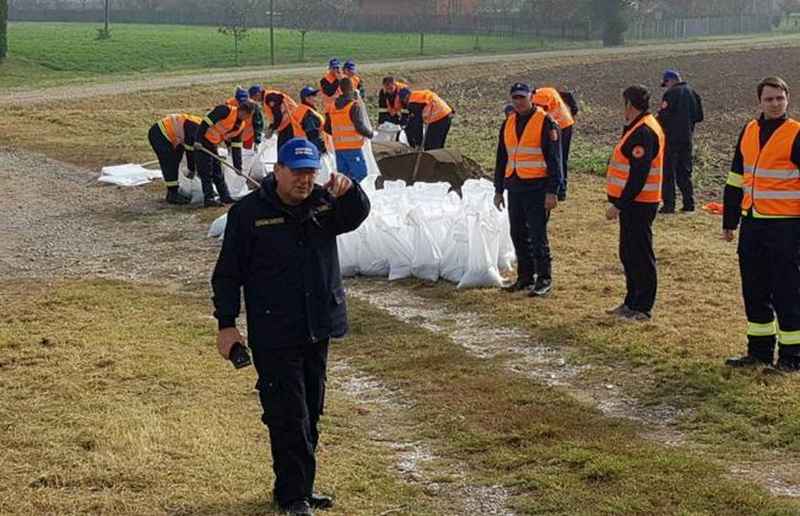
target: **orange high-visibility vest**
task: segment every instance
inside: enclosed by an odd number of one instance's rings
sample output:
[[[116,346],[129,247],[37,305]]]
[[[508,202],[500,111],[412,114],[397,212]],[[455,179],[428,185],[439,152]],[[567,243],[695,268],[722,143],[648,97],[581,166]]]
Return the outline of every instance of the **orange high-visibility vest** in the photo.
[[[364,136],[358,133],[353,122],[350,117],[350,110],[356,101],[350,101],[340,109],[335,106],[329,110],[333,140],[335,150],[354,150],[362,148],[365,140]]]
[[[453,112],[450,106],[435,93],[429,90],[419,90],[411,92],[408,103],[415,103],[424,104],[423,115],[423,123],[430,124],[440,121],[448,116]]]
[[[209,127],[205,134],[206,140],[213,144],[220,144],[222,141],[231,140],[241,135],[242,141],[248,141],[253,139],[252,115],[248,116],[243,122],[238,121],[238,107],[228,107],[230,115],[214,124],[207,115],[204,119]]]
[[[505,177],[509,177],[516,173],[520,179],[540,179],[548,177],[547,167],[542,148],[542,132],[547,115],[540,108],[534,108],[535,112],[528,121],[522,134],[521,138],[517,138],[516,125],[518,115],[515,111],[507,118],[504,133],[504,142],[508,157],[505,172]]]
[[[323,116],[310,106],[303,103],[298,106],[292,113],[291,121],[293,130],[293,136],[297,138],[309,139],[303,127],[303,121],[309,112],[320,120],[320,134],[327,149],[333,149],[332,141],[329,135],[322,130],[325,120]],[[322,151],[326,149],[319,149]]]
[[[191,115],[185,114],[171,114],[159,121],[158,125],[162,133],[175,148],[183,144],[186,140],[184,132],[184,123],[189,120],[199,125],[202,123],[202,117]]]
[[[402,114],[404,109],[400,100],[399,91],[405,88],[409,88],[408,85],[400,81],[395,82],[396,87],[393,101],[388,101],[387,104],[386,110],[392,117]],[[386,94],[385,89],[383,94]]]
[[[644,124],[656,133],[659,145],[659,151],[656,157],[652,160],[650,170],[644,187],[634,200],[643,203],[660,203],[662,199],[663,167],[665,147],[665,138],[663,130],[653,115],[647,114],[636,124],[625,133],[613,152],[607,171],[607,194],[613,198],[620,198],[629,178],[630,170],[630,160],[622,153],[622,148],[633,133]]]
[[[752,206],[761,215],[785,217],[800,217],[800,169],[791,159],[792,147],[800,131],[800,122],[788,118],[774,133],[762,149],[760,145],[758,120],[753,120],[747,125],[740,146],[744,164],[742,209],[749,210]]]
[[[362,80],[360,76],[358,75],[354,75],[350,78],[352,82],[354,92],[355,91],[359,90]]]
[[[266,90],[264,93],[263,110],[265,116],[270,126],[274,122],[274,118],[271,107],[267,104],[267,97],[270,95],[277,94],[281,96],[283,100],[281,104],[282,120],[276,131],[280,132],[287,128],[291,123],[291,116],[293,111],[297,108],[298,104],[288,95],[282,92],[275,90]]]
[[[543,108],[558,124],[562,130],[575,124],[570,108],[563,100],[560,94],[555,88],[548,87],[536,88],[532,99],[534,104]]]
[[[325,93],[324,89],[320,88],[320,93],[322,97],[324,109],[325,109],[326,113],[330,107],[334,105],[335,101],[341,94],[341,89],[337,87],[337,89],[334,95],[330,96]],[[328,71],[326,75],[322,78],[331,84],[337,83],[338,79],[332,72]]]

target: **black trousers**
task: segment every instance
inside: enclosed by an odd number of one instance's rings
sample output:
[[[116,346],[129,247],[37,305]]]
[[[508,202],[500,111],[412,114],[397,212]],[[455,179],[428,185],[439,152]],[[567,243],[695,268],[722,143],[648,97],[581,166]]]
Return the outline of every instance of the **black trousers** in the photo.
[[[441,120],[428,125],[424,141],[424,150],[432,150],[444,148],[451,125],[451,117],[449,116]]]
[[[653,248],[653,239],[652,226],[658,210],[658,204],[643,204],[634,204],[621,211],[619,216],[620,228],[619,255],[625,271],[626,285],[627,292],[624,303],[630,309],[650,314],[654,305],[657,289],[657,275],[656,260]]]
[[[510,233],[517,257],[518,266],[518,278],[524,281],[532,279],[534,275],[538,275],[540,279],[551,279],[552,275],[551,257],[547,229],[550,213],[544,206],[546,192],[544,188],[538,190],[517,192],[509,191],[508,196],[508,212],[510,224]]]
[[[664,164],[664,174],[662,187],[663,207],[668,210],[674,210],[676,205],[676,184],[682,195],[683,209],[691,210],[695,207],[694,203],[692,177],[693,167],[693,146],[691,142],[681,145],[667,145]]]
[[[562,167],[563,181],[559,193],[562,194],[566,194],[568,186],[568,167],[569,157],[574,125],[563,129],[561,134],[562,138]]]
[[[148,137],[151,146],[157,157],[162,173],[167,188],[178,188],[179,170],[180,164],[183,158],[184,150],[182,146],[175,148],[169,140],[164,135],[157,124],[153,124],[149,130]]]
[[[314,486],[316,470],[315,452],[319,441],[318,422],[324,408],[327,359],[329,344],[327,340],[315,343],[307,342],[292,348],[260,350],[257,343],[253,346],[254,361],[259,377],[257,386],[263,411],[262,420],[269,431],[275,477],[274,494],[280,504],[285,505],[297,500],[310,498]]]
[[[277,143],[279,149],[287,142],[293,137],[293,130],[290,124],[287,128],[277,133],[278,140]]]
[[[748,321],[748,348],[752,352],[772,358],[776,335],[781,346],[781,354],[795,356],[800,355],[800,220],[762,220],[745,217],[742,221],[738,249],[739,260],[745,309]]]
[[[228,196],[229,192],[222,170],[221,163],[216,159],[201,151],[196,151],[196,164],[205,199],[213,198],[215,195],[214,187],[216,186],[217,192],[221,197]],[[213,154],[218,156],[217,146],[203,139],[202,143],[204,148]]]

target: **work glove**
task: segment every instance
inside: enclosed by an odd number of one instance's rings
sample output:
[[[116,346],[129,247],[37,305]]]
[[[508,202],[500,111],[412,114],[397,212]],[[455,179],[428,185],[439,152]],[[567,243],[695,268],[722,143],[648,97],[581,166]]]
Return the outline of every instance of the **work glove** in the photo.
[[[200,142],[195,142],[193,145],[193,149],[196,151],[201,151],[204,147],[202,143]]]

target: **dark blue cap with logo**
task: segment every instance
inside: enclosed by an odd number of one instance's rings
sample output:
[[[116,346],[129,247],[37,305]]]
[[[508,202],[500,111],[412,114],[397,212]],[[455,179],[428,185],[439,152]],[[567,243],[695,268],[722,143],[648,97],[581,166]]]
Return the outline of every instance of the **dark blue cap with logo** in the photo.
[[[299,138],[292,138],[279,149],[277,162],[292,170],[309,169],[319,170],[321,168],[319,151],[316,146],[307,139]]]
[[[247,90],[251,98],[259,94],[264,90],[261,84],[256,84],[252,86]]]
[[[310,96],[313,96],[319,93],[319,90],[314,88],[310,86],[307,86],[302,89],[300,93],[300,97],[301,99],[306,98]]]
[[[516,83],[511,86],[510,92],[511,95],[527,95],[531,93],[531,89],[529,85],[524,83]]]
[[[680,74],[676,70],[668,69],[663,72],[662,79],[662,87],[666,86],[666,80],[673,80],[680,81]]]
[[[345,63],[343,68],[346,70],[352,71],[356,71],[356,64],[355,62],[351,60],[347,60]]]
[[[336,58],[331,58],[329,62],[329,68],[332,69],[337,68],[341,68],[341,62]]]
[[[243,88],[237,86],[234,96],[237,102],[241,103],[245,102],[250,99],[249,98],[248,91]]]

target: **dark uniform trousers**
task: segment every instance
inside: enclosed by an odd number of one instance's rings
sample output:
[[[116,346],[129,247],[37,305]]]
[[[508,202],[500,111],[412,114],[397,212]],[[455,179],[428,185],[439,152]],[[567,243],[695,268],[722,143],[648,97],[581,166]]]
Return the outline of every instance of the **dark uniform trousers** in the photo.
[[[226,196],[230,193],[225,182],[220,162],[202,151],[195,153],[197,162],[197,168],[205,198],[210,198],[214,197],[214,186],[216,186],[217,193],[221,196]],[[217,147],[204,139],[202,141],[203,147],[215,155],[218,155]]]
[[[693,147],[692,142],[680,144],[667,144],[665,151],[664,172],[662,191],[664,209],[674,210],[676,205],[676,184],[682,195],[683,209],[692,211],[695,207],[694,203],[692,177],[693,167]]]
[[[778,341],[781,342],[780,332],[800,332],[800,223],[797,219],[789,220],[767,220],[744,217],[742,221],[738,250],[743,294],[747,318],[750,323],[768,325],[777,319]],[[751,353],[772,360],[775,342],[775,333],[752,328],[748,329],[748,348]],[[800,345],[795,344],[780,347],[780,355],[791,356],[800,356]]]
[[[532,279],[535,274],[544,279],[551,279],[552,275],[551,266],[551,256],[547,232],[547,226],[550,214],[544,205],[546,193],[546,189],[542,188],[537,190],[516,192],[508,191],[508,210],[510,225],[510,233],[517,257],[518,265],[518,277],[523,280]]]
[[[287,142],[293,137],[293,130],[290,124],[287,128],[277,133],[278,139],[277,144],[279,149]]]
[[[657,289],[657,275],[656,260],[653,248],[653,239],[652,226],[658,210],[658,204],[634,203],[619,212],[620,228],[619,255],[624,268],[627,292],[624,304],[630,309],[646,313],[650,313],[654,305]]]
[[[561,133],[562,164],[562,183],[559,192],[561,194],[566,194],[568,185],[568,165],[569,155],[574,126],[570,126],[563,129]]]
[[[148,136],[149,141],[157,157],[165,182],[168,184],[177,182],[179,178],[179,168],[184,152],[183,146],[173,147],[172,143],[165,137],[158,124],[153,124],[149,131]]]
[[[434,123],[428,125],[425,135],[424,144],[424,150],[432,150],[444,148],[451,125],[451,117],[449,115],[443,119]]]
[[[316,470],[315,452],[319,441],[318,422],[324,407],[327,359],[329,342],[325,340],[320,342],[306,342],[295,347],[275,349],[260,349],[257,343],[251,343],[255,364],[259,377],[257,387],[263,411],[262,420],[269,430],[275,478],[274,495],[280,504],[285,505],[300,499],[310,499],[313,489]]]

